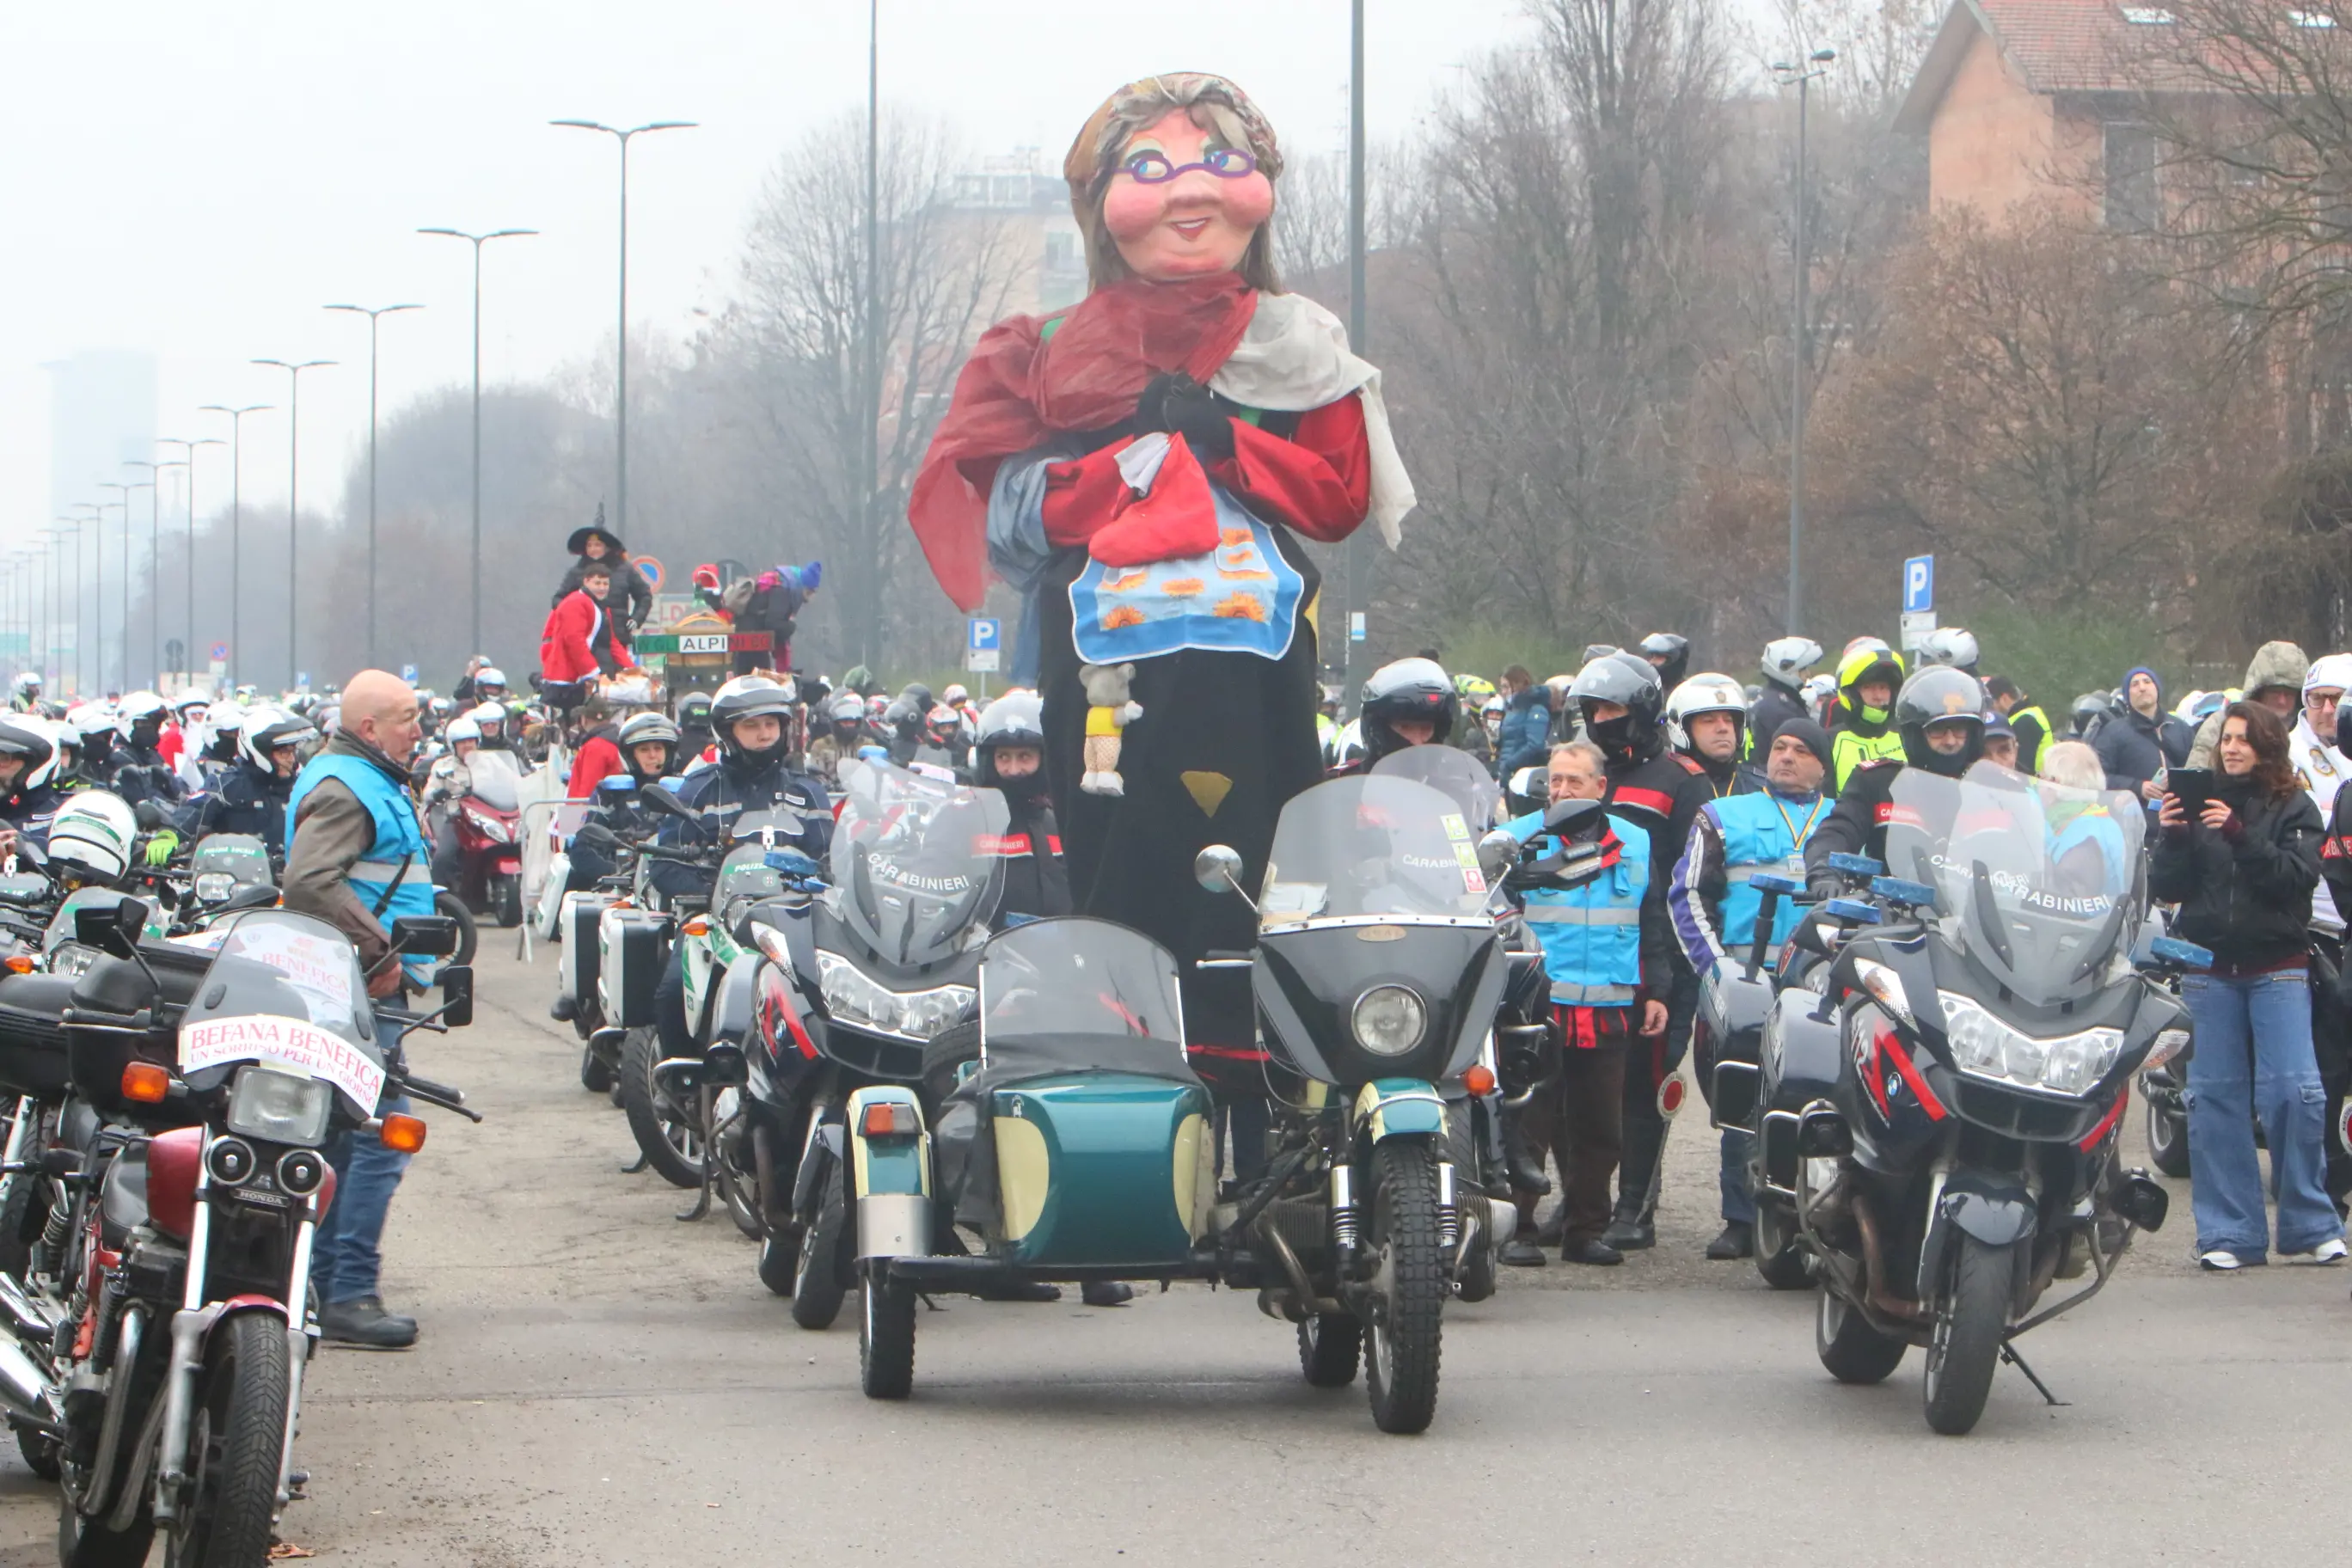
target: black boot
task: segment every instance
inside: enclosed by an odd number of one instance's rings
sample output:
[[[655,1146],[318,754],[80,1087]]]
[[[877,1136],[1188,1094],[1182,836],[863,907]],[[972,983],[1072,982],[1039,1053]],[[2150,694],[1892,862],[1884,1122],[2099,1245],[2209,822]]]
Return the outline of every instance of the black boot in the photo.
[[[1521,1111],[1498,1105],[1496,1110],[1500,1125],[1503,1163],[1512,1186],[1516,1191],[1541,1197],[1553,1192],[1552,1184],[1545,1173],[1543,1162],[1536,1157],[1528,1147],[1520,1122]]]
[[[1081,1292],[1083,1303],[1090,1307],[1103,1308],[1123,1306],[1133,1299],[1134,1291],[1132,1285],[1123,1281],[1090,1280],[1083,1283]]]
[[[1747,1222],[1728,1221],[1719,1235],[1705,1247],[1705,1258],[1713,1261],[1726,1261],[1751,1258],[1754,1254],[1753,1226]]]
[[[387,1312],[379,1297],[371,1296],[346,1302],[326,1305],[320,1312],[320,1335],[327,1342],[373,1349],[405,1349],[415,1344],[419,1331],[415,1319]]]

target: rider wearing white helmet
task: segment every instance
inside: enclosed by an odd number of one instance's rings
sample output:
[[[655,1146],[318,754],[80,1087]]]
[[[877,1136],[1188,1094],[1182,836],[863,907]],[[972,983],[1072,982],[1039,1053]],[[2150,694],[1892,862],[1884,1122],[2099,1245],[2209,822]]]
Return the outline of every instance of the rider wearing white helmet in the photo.
[[[36,712],[39,707],[44,683],[41,674],[34,670],[26,670],[16,674],[13,683],[13,694],[9,706],[11,710],[21,713]]]

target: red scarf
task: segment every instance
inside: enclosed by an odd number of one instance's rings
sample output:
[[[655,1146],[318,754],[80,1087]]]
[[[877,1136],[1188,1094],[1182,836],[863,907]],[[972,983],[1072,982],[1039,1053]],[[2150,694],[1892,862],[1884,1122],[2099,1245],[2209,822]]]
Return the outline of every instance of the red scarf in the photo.
[[[1256,294],[1237,272],[1167,285],[1130,279],[1099,289],[1063,315],[1050,340],[1045,335],[1045,317],[1017,316],[985,332],[959,375],[950,407],[935,434],[912,488],[908,516],[936,578],[952,600],[968,612],[980,607],[986,584],[986,513],[990,489],[1002,458],[1042,446],[1055,434],[1097,430],[1133,417],[1141,391],[1158,374],[1180,370],[1205,384],[1237,346],[1255,310]]]

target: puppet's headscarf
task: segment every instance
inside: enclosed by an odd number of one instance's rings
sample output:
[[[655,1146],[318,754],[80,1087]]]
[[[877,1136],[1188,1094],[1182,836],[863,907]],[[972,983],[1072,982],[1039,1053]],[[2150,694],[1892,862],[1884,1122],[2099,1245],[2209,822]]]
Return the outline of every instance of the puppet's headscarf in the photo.
[[[1227,79],[1205,72],[1171,72],[1140,79],[1114,91],[1087,119],[1066,153],[1063,172],[1070,192],[1073,211],[1087,242],[1090,287],[1097,289],[1131,276],[1101,219],[1102,198],[1130,138],[1176,110],[1189,110],[1196,124],[1219,132],[1233,144],[1246,147],[1269,182],[1278,181],[1284,162],[1272,127],[1247,94]],[[1267,292],[1280,292],[1267,224],[1254,237],[1238,270],[1252,288]]]

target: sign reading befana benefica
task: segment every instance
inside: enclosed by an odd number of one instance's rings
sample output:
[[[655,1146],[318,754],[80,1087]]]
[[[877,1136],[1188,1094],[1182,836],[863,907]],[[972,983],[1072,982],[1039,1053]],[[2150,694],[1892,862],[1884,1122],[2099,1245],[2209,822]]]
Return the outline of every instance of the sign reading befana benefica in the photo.
[[[372,1112],[382,1093],[385,1071],[357,1046],[332,1033],[298,1020],[272,1016],[251,1016],[184,1025],[179,1032],[179,1065],[184,1073],[236,1062],[256,1061],[279,1066],[331,1083]]]

